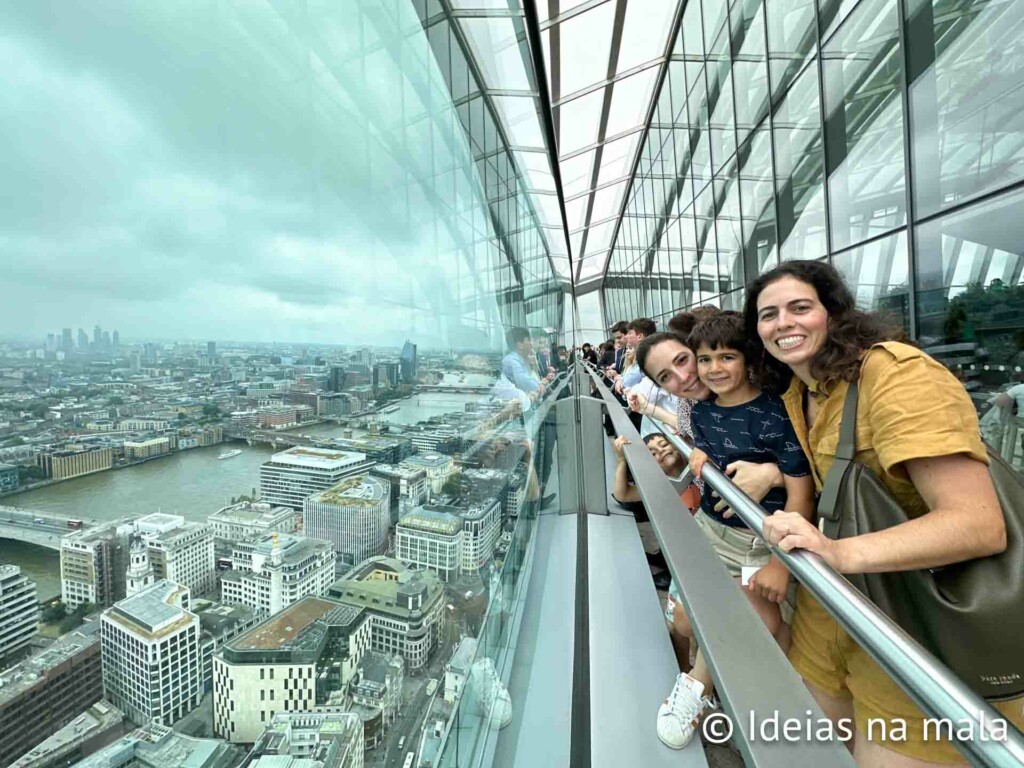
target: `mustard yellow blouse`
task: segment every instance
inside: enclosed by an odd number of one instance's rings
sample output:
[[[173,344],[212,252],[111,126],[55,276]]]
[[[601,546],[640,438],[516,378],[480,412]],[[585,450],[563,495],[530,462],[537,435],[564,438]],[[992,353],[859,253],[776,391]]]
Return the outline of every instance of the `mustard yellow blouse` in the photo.
[[[964,454],[988,464],[986,449],[981,439],[976,412],[964,387],[947,369],[917,348],[898,342],[884,342],[867,351],[862,365],[859,389],[856,433],[857,459],[875,472],[911,518],[917,517],[929,511],[901,464],[910,459]],[[811,464],[816,486],[820,492],[825,477],[835,458],[844,400],[848,387],[846,382],[833,383],[825,393],[814,383],[819,406],[813,427],[808,431],[803,406],[806,384],[796,376],[782,398],[795,431]]]

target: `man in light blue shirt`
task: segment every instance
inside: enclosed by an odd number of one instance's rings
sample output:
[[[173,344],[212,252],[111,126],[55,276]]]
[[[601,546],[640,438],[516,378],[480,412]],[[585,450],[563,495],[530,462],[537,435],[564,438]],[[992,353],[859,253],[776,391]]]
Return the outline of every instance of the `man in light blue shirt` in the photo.
[[[532,339],[528,330],[524,328],[518,327],[510,330],[507,337],[510,352],[506,354],[502,361],[502,373],[512,384],[535,400],[543,396],[544,390],[544,384],[526,362],[531,357],[535,358]]]
[[[638,318],[627,324],[627,331],[625,336],[627,348],[633,352],[641,341],[648,335],[655,333],[657,329],[654,321],[648,318]],[[636,361],[626,370],[616,382],[614,389],[617,394],[622,394],[624,390],[636,385],[645,377]]]

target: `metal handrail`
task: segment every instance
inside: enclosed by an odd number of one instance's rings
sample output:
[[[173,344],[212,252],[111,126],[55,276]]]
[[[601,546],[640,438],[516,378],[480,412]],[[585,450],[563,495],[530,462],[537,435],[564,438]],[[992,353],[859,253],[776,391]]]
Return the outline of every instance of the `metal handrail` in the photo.
[[[975,738],[954,743],[976,765],[1004,768],[1018,768],[1024,764],[1024,736],[1000,713],[972,690],[817,555],[803,550],[786,552],[773,547],[772,551],[843,627],[929,716],[951,721],[954,733],[967,725]],[[702,478],[759,538],[763,538],[764,509],[741,490],[710,460],[702,470]],[[651,419],[665,437],[688,460],[694,448],[657,420]],[[994,721],[1005,723],[1006,739],[998,740],[994,732]],[[606,405],[619,404],[602,392]]]
[[[818,725],[827,719],[753,608],[740,591],[681,500],[678,491],[641,442],[636,429],[599,377],[589,371],[602,398],[589,398],[605,404],[616,432],[635,442],[624,447],[626,460],[677,584],[699,644],[703,650],[725,712],[731,715],[730,733],[749,768],[790,768],[794,765],[854,766],[852,756],[839,740],[804,738],[795,740],[766,738],[762,729],[766,718],[776,718],[782,722],[804,721]],[[705,723],[714,721],[716,729],[723,721],[711,717]],[[721,737],[721,732],[708,733],[708,737]]]

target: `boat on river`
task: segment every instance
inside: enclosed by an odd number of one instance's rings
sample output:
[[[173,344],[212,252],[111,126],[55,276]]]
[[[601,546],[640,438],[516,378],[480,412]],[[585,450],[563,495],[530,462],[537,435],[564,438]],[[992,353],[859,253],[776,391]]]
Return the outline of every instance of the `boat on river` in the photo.
[[[236,456],[241,454],[243,452],[239,449],[234,449],[221,453],[218,457],[219,460],[228,459]]]

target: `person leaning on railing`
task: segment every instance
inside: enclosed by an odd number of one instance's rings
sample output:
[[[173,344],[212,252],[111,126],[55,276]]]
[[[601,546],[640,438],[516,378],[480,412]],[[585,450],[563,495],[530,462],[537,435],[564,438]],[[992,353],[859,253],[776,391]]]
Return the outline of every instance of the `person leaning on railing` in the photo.
[[[933,568],[999,553],[1006,545],[1005,523],[987,468],[988,460],[971,399],[956,378],[941,365],[913,346],[897,341],[877,317],[856,310],[854,298],[837,271],[823,262],[788,261],[759,277],[749,287],[744,315],[757,379],[781,394],[803,449],[810,460],[818,491],[835,457],[843,405],[849,382],[859,379],[859,405],[856,429],[857,459],[874,471],[911,519],[904,524],[858,536],[833,541],[797,513],[779,512],[765,519],[764,533],[769,542],[787,552],[799,548],[814,552],[839,573],[874,573]],[[852,750],[858,765],[903,768],[960,763],[962,759],[949,741],[928,738],[923,712],[801,585],[798,589],[789,658],[826,714],[834,720],[847,719],[856,722]],[[887,722],[886,733],[905,725],[907,738],[897,741],[867,740],[866,724],[873,717]],[[1018,728],[1024,724],[1021,699],[996,705]]]

